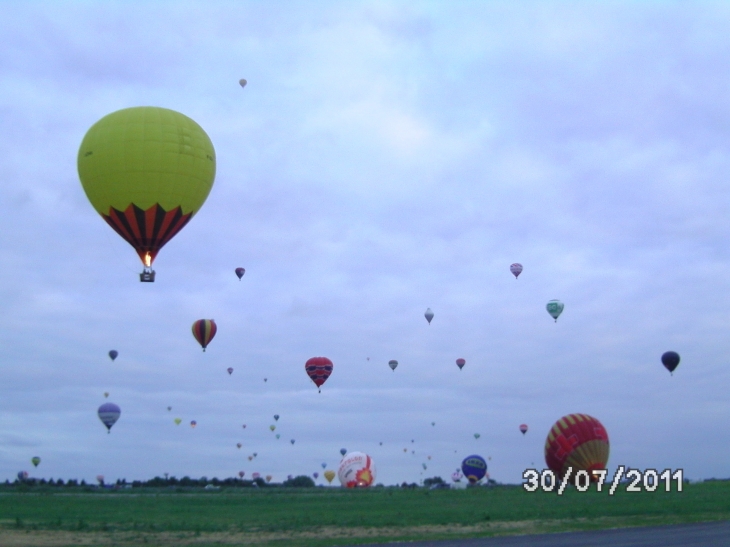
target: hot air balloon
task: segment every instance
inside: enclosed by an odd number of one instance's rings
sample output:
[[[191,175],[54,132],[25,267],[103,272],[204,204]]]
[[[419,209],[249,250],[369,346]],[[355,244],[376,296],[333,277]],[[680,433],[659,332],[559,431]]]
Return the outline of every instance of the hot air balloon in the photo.
[[[234,370],[232,367],[228,367],[227,370],[228,374],[231,375]]]
[[[245,472],[243,471],[239,471],[238,474],[241,479],[245,476]]]
[[[312,357],[305,364],[305,371],[321,392],[321,387],[332,373],[333,369],[333,364],[327,357]]]
[[[342,448],[341,447],[340,452],[343,457],[347,452],[348,451],[344,448]]]
[[[154,271],[150,269],[159,250],[186,225],[204,203],[213,185],[216,167],[214,148],[208,136],[196,122],[177,112],[159,107],[134,107],[113,112],[95,123],[84,136],[78,154],[77,164],[80,181],[91,204],[109,225],[136,250],[145,267],[139,280],[149,282],[154,281]]]
[[[257,453],[255,451],[253,454],[254,457],[257,457]]]
[[[272,475],[266,475],[266,482],[270,482],[272,479],[273,478]]]
[[[255,471],[252,475],[253,480],[254,479],[256,479],[260,478],[260,473],[256,472]]]
[[[459,482],[463,476],[463,475],[460,469],[458,469],[453,473],[452,473],[451,477],[453,482]]]
[[[176,425],[179,425],[181,422],[182,421],[181,418],[175,418],[174,421]]]
[[[432,318],[433,320],[434,314],[430,308],[427,308],[426,313],[425,311],[424,316],[430,325]]]
[[[374,483],[376,476],[376,469],[372,458],[367,454],[360,452],[351,452],[346,455],[341,462],[338,471],[338,476],[342,485],[348,488],[363,487],[369,487]]]
[[[245,429],[246,428],[246,424],[243,424],[242,427],[243,428]]]
[[[248,456],[248,460],[251,461],[253,460],[253,456]]]
[[[194,420],[193,419],[190,423],[191,428],[195,428],[197,424],[198,423]]]
[[[426,459],[431,460],[432,457],[430,455],[426,457],[428,458]]]
[[[424,463],[422,463],[422,466],[425,471],[427,469],[427,465]]]
[[[291,439],[290,441],[293,446],[295,443],[295,439]]]
[[[555,322],[557,322],[557,320],[564,308],[564,304],[558,300],[551,300],[546,304],[546,308],[549,314],[554,318]]]
[[[326,463],[322,463],[321,466],[324,470],[326,467]]]
[[[27,471],[19,471],[17,474],[17,476],[18,480],[22,481],[28,478],[29,475]],[[333,475],[334,477],[334,472]]]
[[[276,428],[277,427],[273,424],[269,426],[269,429],[273,432]]]
[[[318,472],[314,472],[313,475],[314,479],[318,479],[319,475],[319,473]]]
[[[664,366],[670,373],[672,376],[674,371],[680,362],[680,358],[679,354],[673,351],[666,351],[661,357],[661,361]]]
[[[237,445],[236,445],[239,450],[242,446],[242,443],[237,443]]]
[[[480,434],[479,433],[475,433],[474,436],[475,439],[479,439],[480,438]]]
[[[460,370],[462,369],[466,362],[465,359],[461,358],[456,359],[456,363]]]
[[[245,273],[245,269],[241,267],[239,267],[235,269],[235,273],[239,279],[240,280],[243,276]]]
[[[31,458],[31,463],[35,466],[33,467],[37,467],[41,461],[41,458],[36,456]]]
[[[276,434],[276,439],[279,439],[280,438],[280,434]]]
[[[109,392],[104,392],[104,394],[103,394],[105,398],[108,398],[109,394]]]
[[[103,485],[104,483],[104,475],[97,475],[96,478],[100,485]]]
[[[331,484],[332,480],[335,478],[336,474],[335,472],[331,470],[328,470],[324,472],[324,475],[327,481]]]
[[[278,421],[279,417],[279,416],[280,415],[276,414],[272,417],[276,420],[274,421]]]
[[[480,481],[485,476],[487,469],[487,464],[484,458],[478,455],[471,455],[464,459],[461,466],[461,470],[466,478],[468,479],[469,483],[474,484]]]
[[[553,426],[548,435],[545,446],[545,459],[549,468],[556,474],[557,478],[562,479],[568,468],[572,466],[571,480],[575,478],[577,472],[583,470],[588,472],[592,480],[596,480],[591,471],[605,469],[609,454],[609,442],[606,430],[598,420],[585,414],[570,414],[559,419]]]
[[[201,319],[194,322],[192,326],[192,331],[195,338],[200,344],[204,351],[217,332],[217,326],[214,320],[209,320]]]
[[[523,266],[519,263],[514,263],[510,265],[510,272],[515,276],[516,280],[520,274],[523,270]]]
[[[170,407],[169,405],[167,408],[168,411],[171,411],[172,409],[171,405]]]
[[[114,350],[110,350],[108,353],[109,356],[112,361],[114,361],[117,357],[118,355],[118,351]]]
[[[390,368],[394,371],[398,365],[398,361],[396,360],[390,360],[389,363],[388,362]]]
[[[267,378],[262,379],[265,381],[263,382],[267,382]]]
[[[522,432],[523,436],[528,431],[528,427],[527,424],[521,424],[518,429]]]
[[[109,434],[111,428],[116,422],[119,418],[121,413],[120,407],[115,404],[111,403],[104,403],[99,407],[97,412],[99,418],[106,427]]]
[[[245,79],[241,79],[239,80],[239,84],[243,89],[246,86],[247,82],[247,80]]]

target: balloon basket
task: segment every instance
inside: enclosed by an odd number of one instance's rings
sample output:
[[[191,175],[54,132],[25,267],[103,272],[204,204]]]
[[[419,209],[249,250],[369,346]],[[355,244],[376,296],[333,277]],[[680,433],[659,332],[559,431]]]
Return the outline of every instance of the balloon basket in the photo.
[[[145,268],[143,272],[139,274],[140,278],[140,282],[154,282],[155,280],[155,271],[150,269]]]

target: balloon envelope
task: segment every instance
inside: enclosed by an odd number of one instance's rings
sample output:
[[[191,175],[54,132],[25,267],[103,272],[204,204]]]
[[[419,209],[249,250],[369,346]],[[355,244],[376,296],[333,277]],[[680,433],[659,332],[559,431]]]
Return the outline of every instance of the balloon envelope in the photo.
[[[36,456],[36,457],[31,458],[31,461],[35,468],[36,467],[37,467],[41,461],[41,458]]]
[[[195,338],[202,347],[204,351],[217,332],[217,326],[214,320],[201,319],[194,322],[192,326],[192,332]]]
[[[424,316],[428,322],[430,325],[430,323],[434,316],[434,314],[430,308],[427,308],[426,313],[425,311]]]
[[[99,418],[102,422],[107,428],[109,433],[111,428],[116,422],[119,418],[121,413],[120,407],[113,403],[105,403],[99,407],[97,412]]]
[[[117,357],[118,355],[118,351],[114,350],[111,350],[107,353],[113,362]]]
[[[27,479],[29,475],[27,471],[19,471],[17,474],[18,479],[22,481],[23,480]],[[333,475],[334,477],[334,472]]]
[[[558,318],[564,309],[564,305],[561,301],[557,300],[551,300],[546,304],[546,308],[549,314],[553,317],[556,323]]]
[[[474,484],[481,480],[485,476],[487,469],[487,464],[485,459],[478,455],[472,455],[467,457],[462,461],[461,470],[470,483]]]
[[[342,448],[341,447],[340,452],[343,457],[347,452],[348,451],[344,448]]]
[[[516,280],[520,274],[523,270],[523,266],[519,263],[514,263],[510,265],[510,272],[515,276]]]
[[[245,79],[241,79],[239,80],[239,84],[243,89],[246,86],[247,82],[247,80]]]
[[[333,365],[332,361],[325,357],[312,357],[305,364],[305,371],[319,389],[324,384],[331,374],[333,370]]]
[[[528,427],[527,424],[521,424],[519,427],[519,428],[523,435],[528,431]]]
[[[160,249],[186,225],[204,203],[213,185],[216,167],[214,148],[207,134],[196,122],[181,113],[158,107],[134,107],[120,110],[103,117],[90,128],[82,140],[77,157],[78,174],[84,190],[93,207],[114,230],[133,247],[147,268],[151,265]]]
[[[673,351],[666,351],[661,357],[661,361],[665,368],[672,373],[677,367],[680,361],[680,357],[679,354]]]
[[[338,477],[342,485],[348,488],[363,487],[371,486],[374,482],[376,477],[376,471],[374,463],[369,455],[361,452],[351,452],[346,454],[340,464],[338,471]]]
[[[332,480],[335,478],[336,474],[335,472],[331,470],[328,470],[324,472],[324,475],[327,481],[331,484]]]
[[[605,428],[596,418],[583,414],[570,414],[559,419],[553,426],[548,435],[545,446],[545,459],[548,466],[559,479],[563,477],[568,467],[572,467],[571,480],[579,470],[587,471],[594,481],[591,471],[605,469],[609,454],[609,441]]]
[[[394,371],[398,365],[398,361],[396,360],[390,360],[389,363],[388,362],[390,368]]]
[[[195,428],[197,424],[198,423],[194,420],[193,419],[190,423],[191,428]]]
[[[276,414],[272,417],[274,417],[275,421],[278,421],[279,417],[279,416],[280,415]]]
[[[239,267],[235,269],[235,273],[239,279],[240,280],[243,276],[245,273],[245,269],[241,267]]]
[[[181,422],[182,421],[181,418],[175,418],[174,421],[176,425],[179,425]]]
[[[228,367],[230,368],[227,368],[227,371],[230,376],[234,370],[232,367]]]
[[[462,369],[466,362],[465,359],[461,358],[460,358],[456,360],[456,363],[460,370]]]

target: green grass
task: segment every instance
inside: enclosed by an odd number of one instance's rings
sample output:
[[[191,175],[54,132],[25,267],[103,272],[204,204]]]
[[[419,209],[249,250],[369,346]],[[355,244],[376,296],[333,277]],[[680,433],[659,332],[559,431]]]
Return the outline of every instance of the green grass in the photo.
[[[659,524],[730,519],[730,480],[695,484],[685,484],[683,492],[626,492],[621,489],[613,496],[593,491],[582,493],[569,488],[562,496],[543,492],[529,493],[518,487],[473,488],[466,490],[404,490],[396,488],[380,488],[367,490],[275,488],[185,492],[139,488],[128,491],[71,492],[39,487],[20,492],[8,487],[0,489],[0,538],[3,530],[45,531],[69,531],[100,534],[143,533],[153,537],[162,533],[208,534],[217,532],[259,534],[263,543],[267,532],[293,535],[288,541],[268,539],[270,545],[340,545],[401,539],[429,539],[483,536],[504,533],[571,530],[649,524]],[[324,529],[354,529],[351,539],[324,538],[293,541],[295,535]],[[357,537],[356,528],[382,528],[384,536]],[[452,529],[419,531],[414,527],[435,525]],[[513,526],[521,521],[531,521],[530,525]],[[477,528],[458,530],[474,524]]]

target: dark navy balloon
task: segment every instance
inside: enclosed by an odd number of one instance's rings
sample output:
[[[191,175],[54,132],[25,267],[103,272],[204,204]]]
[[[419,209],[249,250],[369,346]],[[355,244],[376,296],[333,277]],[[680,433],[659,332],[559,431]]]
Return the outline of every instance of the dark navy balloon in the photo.
[[[461,469],[464,475],[472,485],[481,480],[485,476],[487,469],[487,464],[485,459],[478,455],[472,455],[465,458],[462,463]]]
[[[114,350],[111,350],[107,353],[113,362],[117,357],[118,355],[118,351]]]
[[[239,267],[235,269],[235,272],[240,281],[241,277],[242,278],[245,273],[245,269],[241,267]]]
[[[98,417],[107,428],[109,433],[111,428],[116,422],[119,418],[121,413],[120,407],[115,404],[111,403],[106,403],[101,405],[98,409]]]
[[[680,357],[679,354],[673,351],[668,351],[661,356],[661,360],[666,369],[673,373],[680,361]]]

